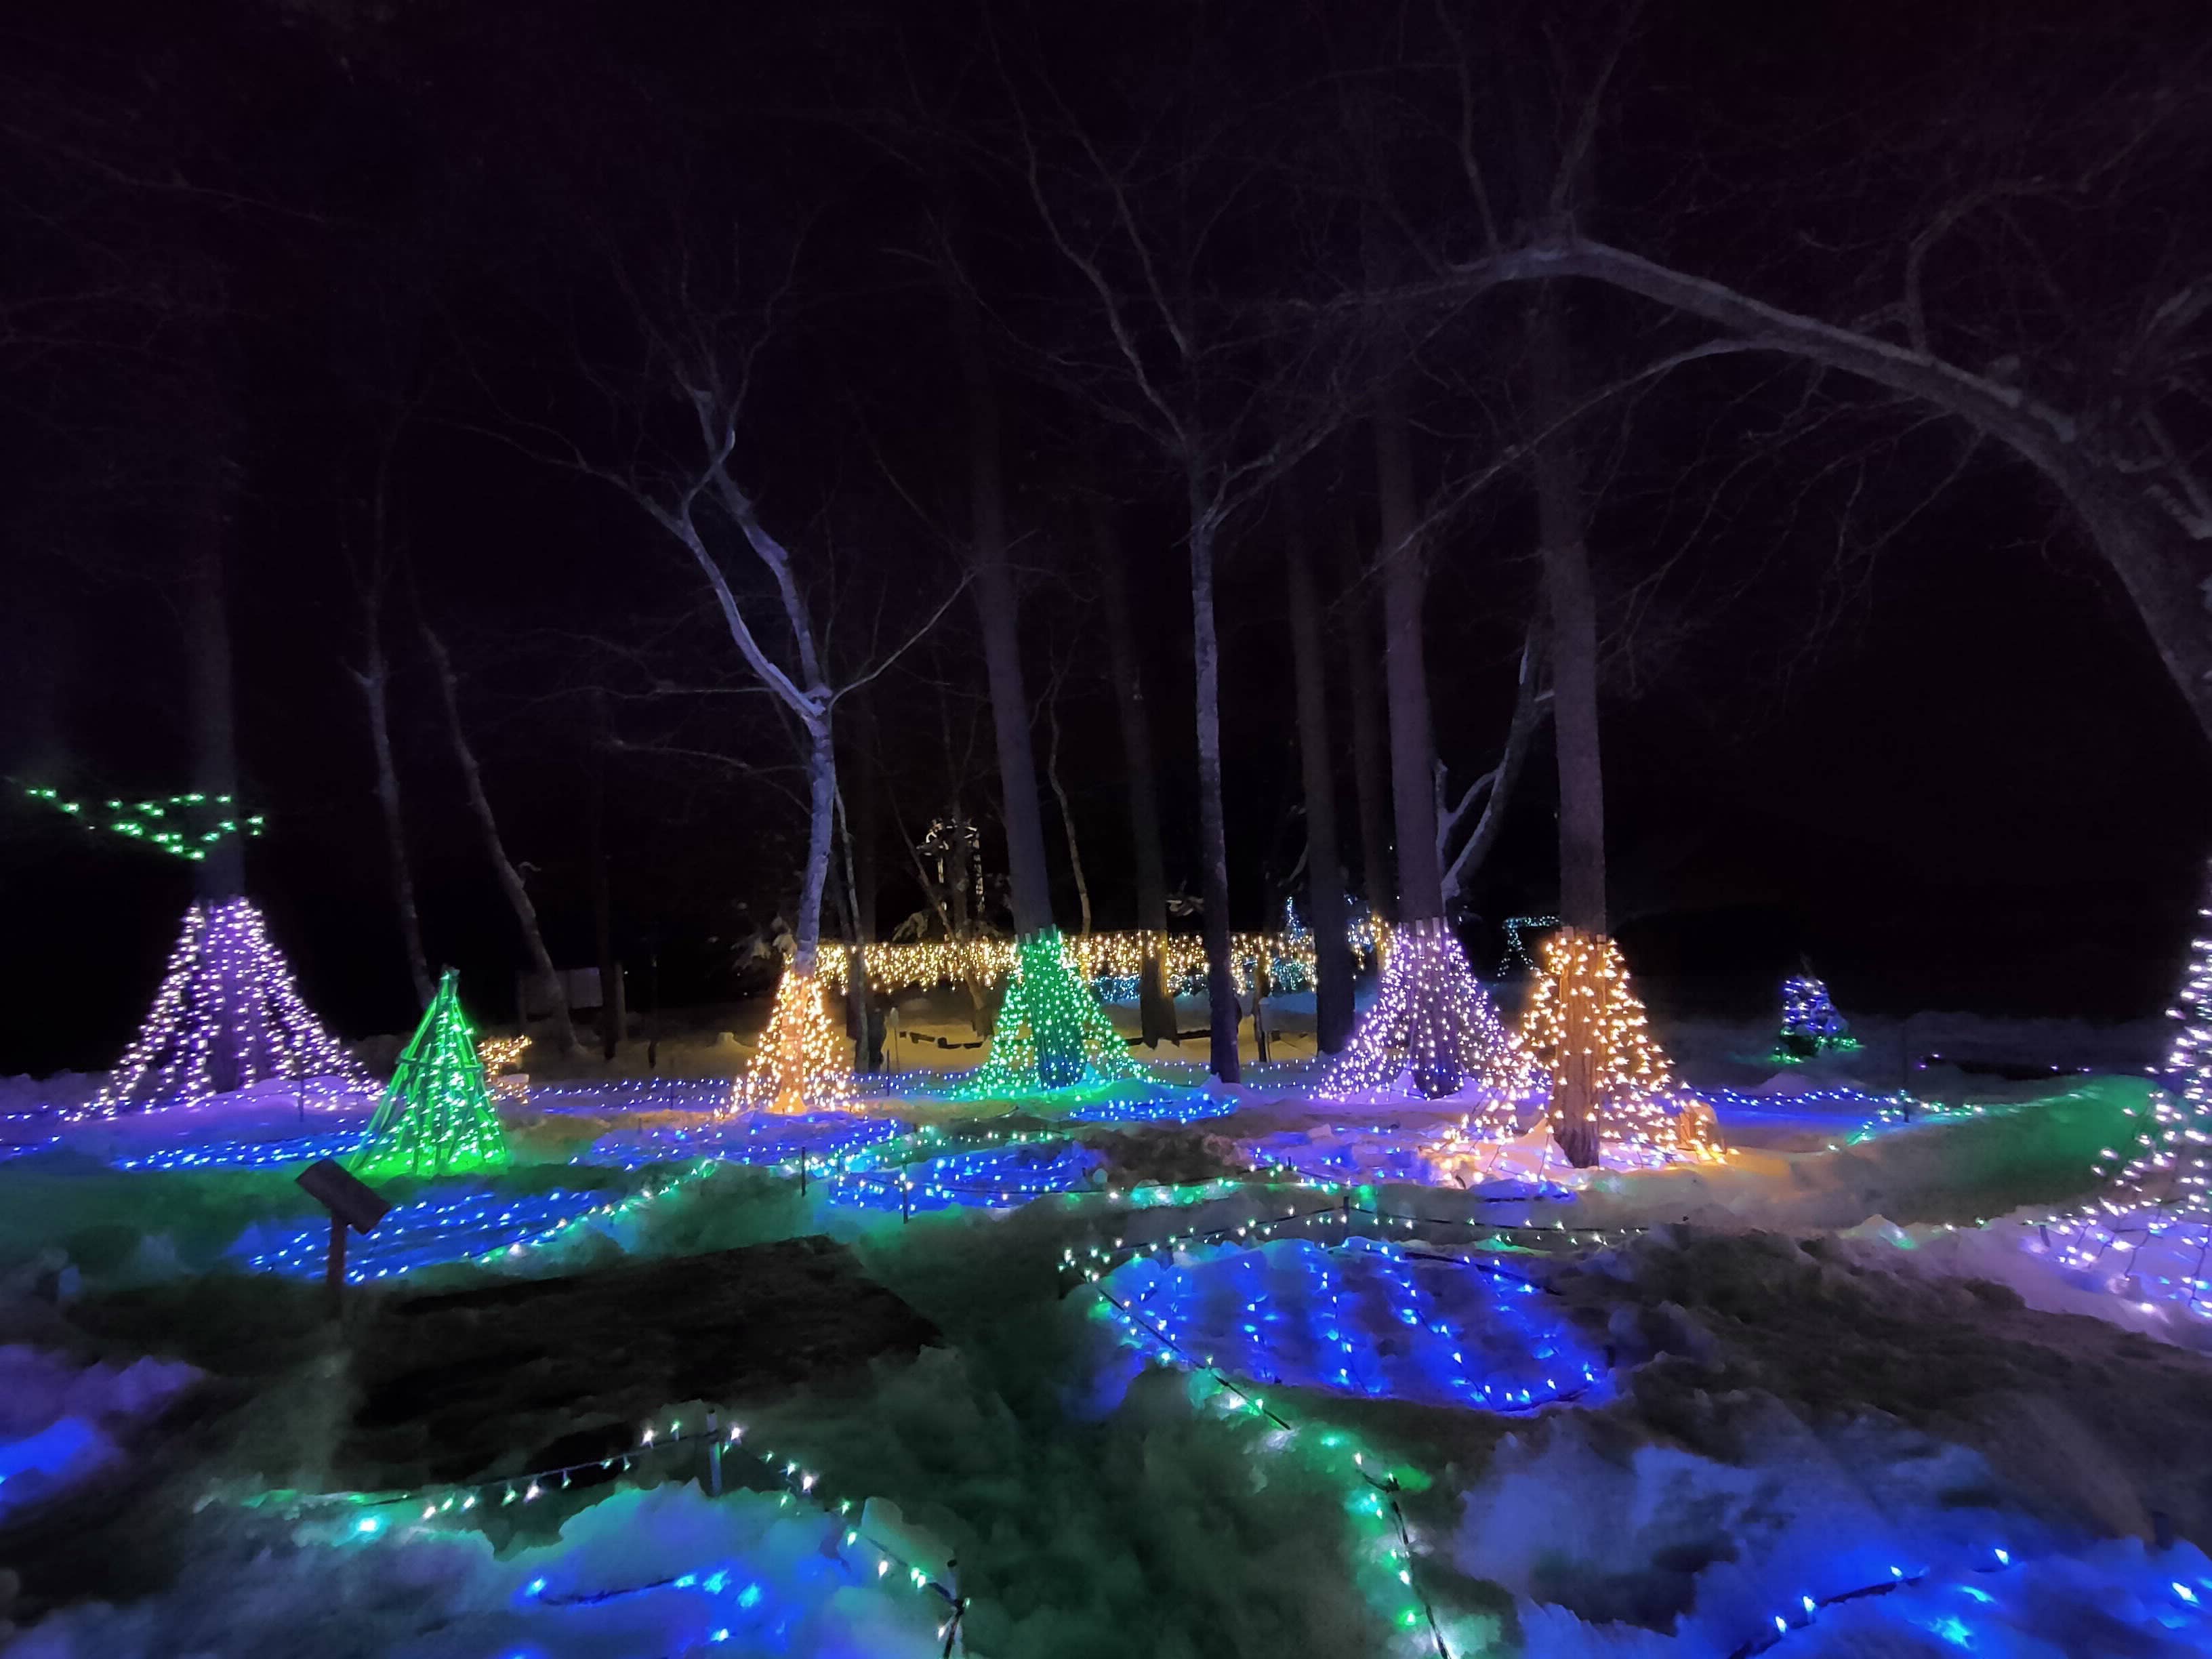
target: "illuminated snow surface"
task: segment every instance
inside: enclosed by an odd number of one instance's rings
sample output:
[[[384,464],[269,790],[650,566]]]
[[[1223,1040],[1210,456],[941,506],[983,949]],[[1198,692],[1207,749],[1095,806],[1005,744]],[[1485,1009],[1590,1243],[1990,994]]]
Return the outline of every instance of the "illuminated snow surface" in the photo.
[[[53,1616],[9,1650],[12,1659],[118,1659],[184,1655],[380,1655],[390,1659],[665,1659],[716,1654],[804,1656],[808,1659],[918,1659],[939,1654],[945,1602],[897,1571],[878,1572],[884,1554],[864,1538],[846,1544],[847,1519],[765,1492],[736,1492],[712,1500],[690,1485],[616,1493],[569,1519],[556,1542],[497,1555],[483,1535],[380,1521],[389,1511],[343,1510],[294,1529],[230,1512],[210,1520],[185,1580],[173,1590],[120,1608],[93,1604]]]
[[[1133,1347],[1172,1364],[1213,1368],[1258,1383],[1315,1387],[1347,1395],[1514,1412],[1586,1394],[1599,1385],[1602,1360],[1546,1301],[1540,1288],[1504,1264],[1447,1258],[1356,1238],[1339,1249],[1287,1239],[1250,1249],[1215,1249],[1181,1265],[1139,1257],[1109,1273],[1099,1285]]]
[[[1208,1096],[1138,1087],[1095,1106],[1116,1135],[1236,1144],[1257,1168],[1295,1169],[1332,1190],[1231,1183],[1133,1207],[1129,1178],[1061,1126],[1026,1144],[892,1149],[915,1116],[891,1094],[857,1116],[719,1118],[727,1079],[534,1085],[532,1113],[610,1121],[549,1141],[539,1177],[417,1188],[350,1259],[356,1278],[392,1275],[586,1230],[634,1255],[679,1249],[726,1206],[753,1205],[778,1228],[861,1239],[868,1269],[943,1328],[945,1347],[796,1405],[793,1445],[843,1454],[830,1468],[940,1517],[973,1564],[974,1613],[957,1650],[996,1658],[1310,1651],[1434,1656],[1425,1626],[1360,1578],[1374,1544],[1339,1527],[1361,1483],[1294,1472],[1266,1425],[1203,1395],[1208,1364],[1303,1425],[1356,1424],[1406,1472],[1417,1553],[1384,1586],[1430,1600],[1453,1656],[2159,1656],[2212,1652],[2212,1570],[2191,1545],[2141,1542],[2172,1525],[2199,1538],[2212,1475],[2211,1381],[2180,1348],[2212,1322],[2185,1314],[2203,1230],[2144,1238],[2127,1265],[2069,1265],[2039,1224],[2136,1080],[2103,1079],[2051,1098],[1902,1115],[1875,1068],[1704,1087],[1735,1150],[1725,1164],[1567,1172],[1534,1125],[1516,1141],[1455,1146],[1468,1102],[1318,1103],[1291,1064]],[[618,1491],[572,1517],[558,1543],[517,1542],[501,1560],[482,1536],[191,1504],[220,1473],[185,1467],[174,1581],[119,1608],[79,1601],[32,1624],[10,1656],[206,1654],[653,1659],[725,1651],[832,1656],[939,1654],[945,1601],[872,1566],[842,1522],[764,1494]],[[34,1243],[133,1230],[118,1285],[192,1216],[131,1206],[150,1170],[180,1196],[253,1182],[289,1209],[256,1219],[232,1259],[319,1274],[327,1224],[290,1191],[283,1166],[346,1142],[352,1126],[266,1091],[134,1120],[62,1125],[43,1114],[5,1125],[8,1145],[90,1155],[0,1167],[0,1224],[80,1175],[103,1206],[76,1221],[46,1219]],[[0,1522],[88,1480],[117,1477],[194,1372],[3,1349],[0,1390],[42,1405],[0,1418]],[[1048,1264],[1070,1241],[1107,1248],[1329,1207],[1352,1182],[1363,1209],[1278,1238],[1138,1257],[1103,1278],[1125,1315],[1049,1284]],[[1462,1257],[1498,1222],[1560,1227],[1556,1255]],[[77,1267],[65,1292],[0,1273],[0,1308],[66,1309]],[[647,1182],[671,1227],[595,1224]],[[155,1282],[189,1297],[210,1256],[182,1249]],[[1991,1280],[2038,1310],[2094,1314],[2097,1323],[2035,1325]],[[799,1151],[825,1161],[802,1201],[790,1167]],[[702,1159],[761,1167],[692,1180]],[[2166,1339],[2123,1349],[2114,1325]]]

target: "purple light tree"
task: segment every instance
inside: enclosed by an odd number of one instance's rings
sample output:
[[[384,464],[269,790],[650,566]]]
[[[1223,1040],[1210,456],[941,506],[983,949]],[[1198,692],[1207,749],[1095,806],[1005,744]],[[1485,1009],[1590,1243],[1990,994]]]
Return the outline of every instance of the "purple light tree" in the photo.
[[[86,1111],[97,1116],[196,1103],[214,1095],[279,1079],[325,1084],[328,1093],[368,1085],[367,1074],[306,1006],[283,955],[268,941],[260,912],[248,899],[238,896],[195,902],[189,908],[150,1011],[137,1036]]]
[[[1498,1102],[1510,1102],[1530,1086],[1529,1063],[1513,1035],[1504,1025],[1468,967],[1462,944],[1443,921],[1433,919],[1407,923],[1390,934],[1378,995],[1342,1056],[1331,1066],[1317,1092],[1325,1098],[1337,1098],[1390,1088],[1408,1074],[1414,1090],[1430,1098],[1455,1093],[1472,1082]]]

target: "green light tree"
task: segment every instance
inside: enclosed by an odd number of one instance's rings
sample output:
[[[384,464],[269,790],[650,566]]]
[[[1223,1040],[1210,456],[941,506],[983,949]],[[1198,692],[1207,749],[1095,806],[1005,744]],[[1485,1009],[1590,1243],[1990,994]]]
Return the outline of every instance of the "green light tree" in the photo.
[[[477,1052],[476,1031],[459,1003],[456,973],[448,968],[424,1018],[398,1061],[393,1078],[349,1165],[356,1176],[435,1177],[456,1171],[504,1167],[511,1158],[505,1132],[495,1111],[487,1073]]]
[[[961,1099],[1019,1098],[1047,1091],[1142,1079],[1146,1076],[1106,1015],[1096,993],[1069,961],[1060,933],[1048,928],[1023,939],[994,1029],[988,1061],[953,1093]]]

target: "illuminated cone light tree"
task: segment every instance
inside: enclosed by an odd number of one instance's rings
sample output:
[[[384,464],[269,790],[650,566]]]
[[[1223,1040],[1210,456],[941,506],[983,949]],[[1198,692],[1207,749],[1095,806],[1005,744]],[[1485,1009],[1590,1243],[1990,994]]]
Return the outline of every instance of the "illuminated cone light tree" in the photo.
[[[1522,1022],[1522,1042],[1532,1059],[1549,1073],[1552,1083],[1551,1127],[1564,1154],[1578,1169],[1597,1164],[1604,1141],[1621,1145],[1643,1158],[1661,1161],[1718,1155],[1711,1109],[1691,1097],[1675,1100],[1670,1063],[1649,1031],[1644,1008],[1632,989],[1618,945],[1607,936],[1566,927],[1553,934],[1543,947],[1541,976],[1533,988]]]
[[[88,1109],[99,1115],[196,1103],[212,1096],[276,1079],[324,1084],[332,1091],[366,1085],[367,1075],[305,1006],[284,958],[268,940],[259,910],[242,896],[198,901],[189,908],[150,1011],[141,1030]]]
[[[1049,928],[1022,940],[992,1037],[989,1059],[954,1092],[969,1099],[1006,1098],[1036,1092],[1142,1079],[1146,1075],[1107,1017],[1092,986],[1076,971],[1061,934]]]
[[[1807,974],[1788,976],[1783,982],[1783,1022],[1775,1058],[1785,1061],[1804,1060],[1826,1053],[1853,1051],[1861,1047],[1832,1002],[1824,981]]]
[[[754,1060],[732,1090],[732,1107],[791,1114],[847,1106],[854,1095],[850,1077],[842,1060],[842,1036],[827,1009],[823,975],[799,972],[795,968],[787,971],[780,983],[771,1017]]]
[[[2170,1017],[2179,1023],[2164,1073],[2165,1087],[2151,1091],[2144,1107],[2132,1109],[2141,1123],[2129,1146],[2104,1149],[2096,1172],[2112,1183],[2084,1212],[2060,1219],[2049,1230],[2062,1231],[2061,1259],[2081,1267],[2110,1267],[2115,1252],[2138,1279],[2137,1289],[2148,1295],[2146,1279],[2176,1280],[2189,1312],[2212,1319],[2212,1284],[2206,1273],[2212,1258],[2212,935],[2200,935],[2193,943],[2185,979]],[[2172,1270],[2162,1273],[2150,1265],[2154,1247]],[[2212,924],[2212,900],[2199,911],[2200,921]]]
[[[1492,1109],[1510,1120],[1512,1099],[1525,1090],[1528,1079],[1528,1061],[1468,967],[1462,945],[1443,921],[1410,922],[1392,933],[1377,999],[1360,1023],[1346,1051],[1330,1068],[1318,1092],[1334,1099],[1390,1087],[1406,1077],[1419,1094],[1431,1098],[1455,1093],[1473,1083],[1492,1097]]]
[[[504,1167],[511,1157],[505,1132],[495,1108],[489,1079],[477,1045],[477,1035],[459,1002],[456,974],[447,969],[429,1008],[398,1060],[392,1079],[349,1166],[356,1176],[437,1177],[455,1172]]]

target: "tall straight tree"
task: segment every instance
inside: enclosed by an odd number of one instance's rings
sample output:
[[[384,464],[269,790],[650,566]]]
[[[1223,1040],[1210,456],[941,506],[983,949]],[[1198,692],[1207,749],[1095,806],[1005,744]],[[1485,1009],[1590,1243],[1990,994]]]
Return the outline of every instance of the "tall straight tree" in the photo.
[[[1054,931],[1040,799],[1021,659],[1018,600],[1007,548],[999,396],[970,292],[957,277],[952,283],[955,337],[968,399],[971,526],[970,558],[996,740],[1015,932],[1018,941],[1029,942]],[[1082,1074],[1081,1029],[1070,1022],[1048,1021],[1036,1029],[1038,1079],[1048,1087],[1073,1082]]]
[[[507,852],[459,710],[459,680],[447,648],[426,622],[421,631],[438,678],[449,737],[471,806],[502,890],[514,910],[535,972],[548,995],[557,1052],[566,1054],[576,1047],[566,988],[546,945],[534,902],[519,870]],[[518,1019],[526,1017],[527,1006],[518,1009]]]
[[[1389,793],[1386,777],[1389,752],[1386,725],[1377,684],[1375,634],[1370,592],[1355,526],[1347,519],[1340,532],[1345,580],[1337,616],[1347,685],[1351,749],[1361,846],[1363,886],[1371,915],[1381,920],[1395,914],[1395,887],[1391,877]]]
[[[1266,315],[1241,299],[1240,283],[1216,263],[1235,240],[1224,224],[1243,210],[1252,157],[1210,122],[1097,138],[1055,86],[1043,92],[1058,120],[1043,134],[1033,128],[1011,74],[1005,78],[1020,144],[1018,165],[1049,243],[1073,274],[1077,301],[1088,320],[1048,353],[1057,375],[1075,384],[1120,427],[1143,434],[1160,458],[1179,504],[1188,562],[1200,830],[1199,860],[1207,958],[1211,1071],[1224,1081],[1238,1080],[1240,1008],[1231,946],[1217,582],[1223,535],[1229,522],[1341,422],[1346,340],[1303,325],[1271,340]],[[1238,71],[1234,61],[1218,59],[1184,66],[1190,88],[1219,85]],[[1243,134],[1255,146],[1279,135]]]
[[[1341,1051],[1351,1035],[1353,1011],[1352,962],[1347,937],[1344,873],[1339,848],[1335,781],[1328,728],[1325,659],[1307,514],[1293,473],[1287,482],[1284,542],[1306,825],[1310,924],[1316,951],[1316,1043],[1321,1053]]]
[[[1607,932],[1604,811],[1598,696],[1598,642],[1596,606],[1585,538],[1587,517],[1578,463],[1568,421],[1571,404],[1567,346],[1559,314],[1561,295],[1550,289],[1539,293],[1527,311],[1532,392],[1529,406],[1535,429],[1530,452],[1548,616],[1553,715],[1559,779],[1559,913],[1565,926],[1598,935]]]
[[[1167,930],[1166,882],[1150,716],[1132,623],[1125,557],[1109,507],[1097,502],[1092,507],[1093,546],[1097,555],[1127,774],[1126,792],[1130,814],[1137,887],[1137,925],[1147,940],[1139,975],[1139,1008],[1142,1036],[1148,1045],[1175,1039],[1176,1012],[1165,983],[1162,945]]]
[[[1419,528],[1401,386],[1390,380],[1382,391],[1373,422],[1381,538],[1377,557],[1382,592],[1384,679],[1389,733],[1391,801],[1395,828],[1400,921],[1410,923],[1442,918],[1444,907],[1436,833],[1435,763],[1424,642],[1426,547]]]

